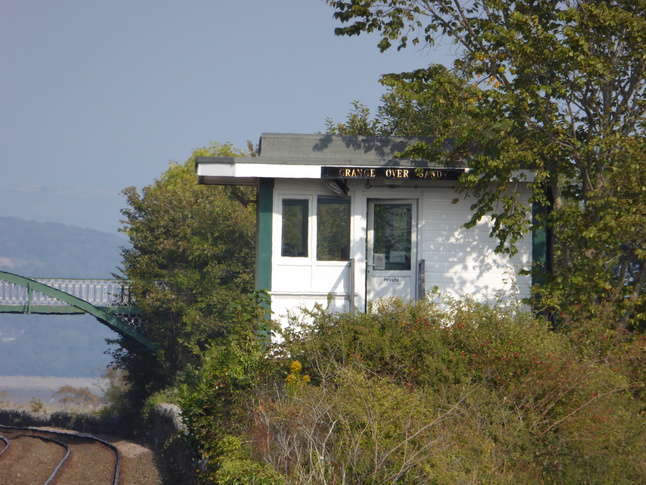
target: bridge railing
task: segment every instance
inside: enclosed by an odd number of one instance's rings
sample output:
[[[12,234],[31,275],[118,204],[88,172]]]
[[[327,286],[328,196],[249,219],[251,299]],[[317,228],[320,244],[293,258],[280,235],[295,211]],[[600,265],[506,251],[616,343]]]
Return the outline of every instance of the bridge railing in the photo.
[[[88,302],[97,307],[118,307],[129,308],[135,305],[131,294],[129,281],[120,280],[94,279],[34,278],[33,280],[74,296]],[[5,305],[22,305],[65,306],[67,303],[51,296],[32,290],[27,287],[2,280],[0,280],[0,302]]]

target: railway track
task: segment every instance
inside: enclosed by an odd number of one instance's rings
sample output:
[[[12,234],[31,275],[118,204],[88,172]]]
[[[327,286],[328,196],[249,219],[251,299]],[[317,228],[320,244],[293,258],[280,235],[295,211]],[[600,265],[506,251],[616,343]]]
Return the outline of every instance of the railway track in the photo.
[[[121,457],[118,449],[110,443],[93,436],[60,431],[47,430],[38,428],[26,428],[0,425],[0,485],[33,485],[37,484],[50,485],[80,484],[91,485],[119,485],[121,462]]]

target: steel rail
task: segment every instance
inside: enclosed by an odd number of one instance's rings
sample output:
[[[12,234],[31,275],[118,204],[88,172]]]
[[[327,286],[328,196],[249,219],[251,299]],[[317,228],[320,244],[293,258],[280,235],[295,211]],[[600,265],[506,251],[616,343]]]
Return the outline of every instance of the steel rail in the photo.
[[[65,463],[71,456],[71,450],[67,444],[57,440],[43,436],[40,436],[36,434],[24,433],[15,436],[10,439],[18,439],[22,438],[37,439],[46,442],[52,443],[57,445],[61,447],[65,450],[65,455],[59,462],[43,485],[50,485],[56,477],[61,469]],[[19,428],[20,431],[26,430],[23,428]]]
[[[111,485],[119,485],[119,478],[121,466],[121,454],[116,446],[102,439],[91,435],[53,430],[47,430],[39,428],[11,426],[5,425],[0,425],[0,429],[5,429],[19,431],[26,431],[34,433],[49,434],[57,436],[63,436],[75,439],[81,438],[101,444],[112,451],[115,456],[115,463],[113,471],[114,478]],[[67,450],[66,456],[61,461],[44,485],[49,485],[58,473],[67,459],[71,455],[71,451],[66,444],[45,436],[40,436],[36,434],[24,434],[23,436],[38,438],[45,441],[49,441],[64,446]],[[0,434],[0,438],[6,442],[6,446],[2,453],[8,448],[9,442]]]
[[[9,441],[2,435],[0,435],[0,441],[3,441],[5,444],[4,448],[0,451],[0,457],[9,447]]]
[[[53,471],[49,478],[44,482],[44,485],[49,485],[53,482],[65,463],[70,458],[72,454],[70,448],[67,444],[57,440],[50,438],[33,434],[34,435],[24,435],[32,438],[39,439],[46,442],[50,442],[58,445],[64,448],[66,452],[65,455]]]

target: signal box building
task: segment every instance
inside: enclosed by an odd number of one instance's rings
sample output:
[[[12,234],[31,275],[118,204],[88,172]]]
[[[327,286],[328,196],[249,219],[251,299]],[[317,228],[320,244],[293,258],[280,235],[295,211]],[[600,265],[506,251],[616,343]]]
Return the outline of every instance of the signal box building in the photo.
[[[262,134],[258,157],[198,158],[196,170],[200,184],[254,185],[257,189],[257,245],[256,288],[269,290],[274,313],[280,317],[301,306],[311,307],[317,302],[339,311],[366,311],[371,301],[384,297],[395,296],[408,300],[423,298],[432,287],[458,295],[469,294],[484,300],[500,292],[517,292],[522,297],[528,296],[532,279],[519,273],[530,268],[532,261],[532,237],[520,242],[514,258],[493,252],[498,242],[490,236],[491,222],[485,219],[469,230],[463,226],[471,217],[470,200],[455,202],[457,178],[469,168],[464,163],[452,167],[436,166],[426,161],[400,159],[395,156],[422,138],[324,135]],[[529,189],[525,186],[520,188],[522,196],[529,200]]]

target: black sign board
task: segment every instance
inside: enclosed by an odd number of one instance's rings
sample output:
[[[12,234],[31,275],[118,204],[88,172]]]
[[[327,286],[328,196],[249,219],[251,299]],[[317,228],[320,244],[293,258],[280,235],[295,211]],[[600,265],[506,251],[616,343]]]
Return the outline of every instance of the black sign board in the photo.
[[[328,179],[396,179],[400,180],[404,179],[417,180],[456,180],[464,173],[465,169],[461,168],[422,168],[400,167],[321,167],[321,178]]]

